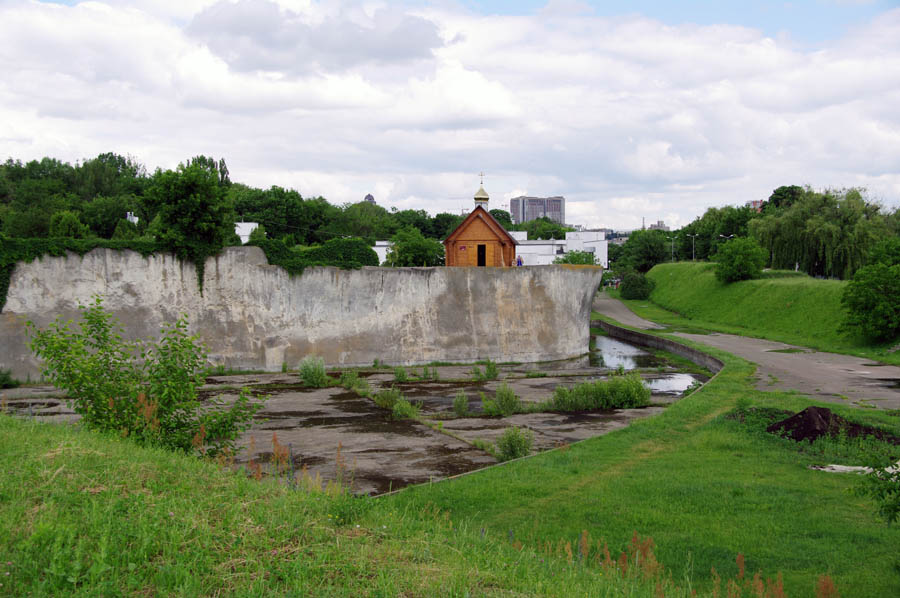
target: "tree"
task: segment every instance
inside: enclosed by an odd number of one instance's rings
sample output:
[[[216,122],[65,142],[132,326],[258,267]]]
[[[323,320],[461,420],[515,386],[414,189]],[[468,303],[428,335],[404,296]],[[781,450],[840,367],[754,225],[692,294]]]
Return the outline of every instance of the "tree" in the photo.
[[[132,196],[116,196],[112,197],[102,196],[97,196],[82,206],[82,214],[84,222],[96,236],[103,238],[111,238],[120,220],[125,218],[127,212],[134,212],[138,201]]]
[[[768,203],[775,208],[789,208],[795,202],[803,196],[805,188],[795,185],[789,186],[782,186],[774,190],[768,199]]]
[[[886,341],[894,339],[900,334],[900,264],[890,265],[878,263],[859,269],[845,287],[842,296],[841,302],[847,313],[841,329],[848,333],[859,332],[872,340]]]
[[[195,263],[201,271],[206,258],[219,252],[234,231],[234,218],[231,204],[226,198],[225,191],[220,182],[220,172],[200,163],[187,165],[182,164],[174,171],[158,172],[152,186],[148,191],[148,201],[156,210],[158,221],[155,237],[181,259],[187,259]]]
[[[504,210],[496,209],[492,209],[488,211],[502,226],[508,230],[513,226],[511,215],[508,211]]]
[[[636,230],[629,237],[622,247],[622,255],[620,259],[624,266],[628,266],[641,273],[649,271],[653,266],[666,260],[670,256],[666,241],[664,232],[656,230]]]
[[[596,265],[596,258],[594,253],[585,251],[570,251],[555,259],[553,263],[558,264],[592,265]]]
[[[81,222],[77,214],[73,212],[64,210],[53,214],[50,219],[49,236],[52,237],[86,238],[90,236],[90,229]]]
[[[113,233],[111,238],[115,240],[127,240],[137,238],[139,235],[138,227],[134,224],[126,219],[119,220]]]
[[[406,227],[395,234],[392,238],[392,246],[387,255],[386,264],[392,266],[438,266],[444,264],[444,248],[441,243],[433,239],[426,239],[419,230],[413,227]]]
[[[248,243],[250,244],[254,244],[259,241],[267,239],[266,228],[261,224],[250,232]]]
[[[508,230],[527,231],[529,239],[533,240],[538,239],[555,239],[560,240],[565,238],[566,233],[575,230],[572,228],[566,227],[546,217],[540,217],[520,224],[511,226]]]
[[[900,263],[900,237],[894,236],[883,240],[876,245],[869,254],[869,263],[879,263],[892,266]]]
[[[436,238],[440,240],[446,239],[461,223],[465,217],[461,215],[456,215],[448,213],[437,213],[433,219],[432,224],[433,230]]]
[[[716,271],[716,278],[722,282],[731,282],[759,277],[766,262],[767,252],[752,239],[744,237],[731,240],[720,248],[716,257],[717,264]]]

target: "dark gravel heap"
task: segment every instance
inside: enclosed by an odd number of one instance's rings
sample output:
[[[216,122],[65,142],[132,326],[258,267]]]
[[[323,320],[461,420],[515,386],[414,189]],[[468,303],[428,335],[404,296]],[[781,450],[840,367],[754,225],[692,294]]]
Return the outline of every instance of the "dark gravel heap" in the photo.
[[[767,432],[780,435],[798,442],[805,441],[811,442],[824,435],[835,437],[842,433],[851,438],[870,436],[892,444],[900,445],[900,439],[877,428],[862,425],[851,422],[835,414],[829,409],[821,407],[808,407],[802,411],[783,420],[772,424],[766,428]]]

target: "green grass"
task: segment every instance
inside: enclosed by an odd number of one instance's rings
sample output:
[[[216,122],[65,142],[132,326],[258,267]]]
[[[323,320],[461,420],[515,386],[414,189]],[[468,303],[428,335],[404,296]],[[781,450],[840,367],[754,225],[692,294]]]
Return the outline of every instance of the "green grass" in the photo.
[[[659,264],[647,274],[656,284],[649,301],[625,301],[626,305],[640,316],[683,332],[717,331],[769,339],[826,351],[856,355],[892,364],[900,364],[900,351],[888,352],[895,343],[872,345],[863,339],[842,334],[838,329],[845,315],[839,301],[846,282],[830,280],[820,280],[792,272],[767,272],[762,279],[723,284],[714,278],[715,263],[685,263]]]
[[[766,393],[755,390],[749,380],[753,365],[721,352],[712,352],[726,363],[725,369],[707,385],[656,417],[634,421],[628,428],[513,464],[443,483],[413,488],[390,498],[398,507],[413,510],[432,504],[463,520],[478,521],[497,534],[511,534],[529,546],[572,540],[584,529],[594,538],[605,538],[614,553],[627,545],[634,531],[655,539],[660,561],[674,573],[690,570],[698,588],[710,590],[712,566],[723,576],[737,575],[736,554],[744,554],[748,571],[771,577],[782,571],[789,596],[814,596],[817,576],[828,572],[845,595],[880,597],[900,593],[900,575],[895,569],[900,529],[887,527],[877,516],[872,503],[851,493],[859,479],[854,475],[828,474],[807,469],[823,457],[723,417],[739,403],[798,410],[813,403],[794,393]],[[840,414],[900,431],[898,417],[828,404]]]
[[[625,579],[595,563],[584,563],[519,543],[517,539],[483,530],[477,522],[462,520],[432,505],[411,510],[391,501],[291,489],[272,479],[255,480],[210,463],[175,453],[138,447],[125,440],[106,437],[71,426],[0,417],[0,596],[476,596],[654,596],[655,581],[632,575]],[[682,589],[666,595],[685,597],[689,594],[681,579]]]

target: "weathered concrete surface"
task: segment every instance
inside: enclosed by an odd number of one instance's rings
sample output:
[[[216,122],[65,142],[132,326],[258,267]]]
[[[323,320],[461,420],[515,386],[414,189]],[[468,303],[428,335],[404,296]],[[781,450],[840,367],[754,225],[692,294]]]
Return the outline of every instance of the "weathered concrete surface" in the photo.
[[[190,328],[208,346],[211,361],[235,368],[279,370],[284,362],[293,367],[306,355],[319,355],[330,365],[367,365],[378,359],[386,363],[419,364],[440,360],[465,362],[487,357],[497,361],[535,361],[570,357],[588,351],[590,303],[600,280],[601,269],[588,267],[540,266],[520,268],[366,268],[350,271],[333,268],[311,268],[295,278],[279,267],[268,264],[260,248],[234,246],[206,262],[203,295],[198,290],[195,267],[164,254],[144,258],[135,252],[95,249],[84,256],[50,257],[16,266],[0,322],[0,368],[9,368],[17,378],[36,377],[40,368],[27,347],[23,321],[28,318],[43,328],[57,316],[76,319],[78,303],[87,303],[93,294],[100,294],[132,338],[157,336],[161,325],[188,313]]]

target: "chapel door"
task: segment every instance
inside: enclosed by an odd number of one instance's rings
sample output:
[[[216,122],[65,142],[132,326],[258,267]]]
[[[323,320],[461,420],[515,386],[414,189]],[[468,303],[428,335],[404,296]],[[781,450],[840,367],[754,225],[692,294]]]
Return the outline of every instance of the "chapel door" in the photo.
[[[477,266],[482,267],[486,266],[486,245],[480,243],[477,247]]]

